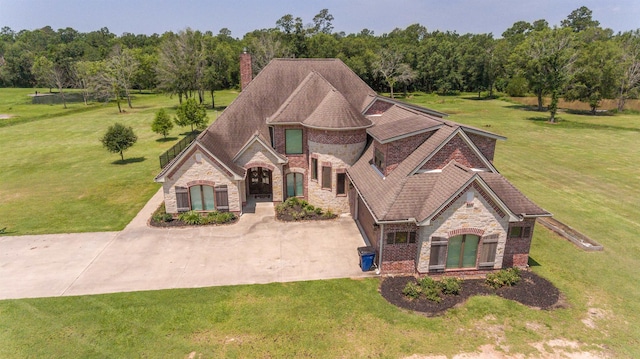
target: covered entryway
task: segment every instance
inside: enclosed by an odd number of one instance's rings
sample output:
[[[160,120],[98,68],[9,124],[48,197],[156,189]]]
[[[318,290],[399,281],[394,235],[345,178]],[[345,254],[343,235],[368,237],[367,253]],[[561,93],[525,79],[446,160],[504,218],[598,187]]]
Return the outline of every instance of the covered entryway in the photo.
[[[271,197],[273,192],[272,179],[272,171],[266,168],[260,167],[254,167],[249,169],[247,179],[248,183],[247,185],[249,192],[249,194],[258,197]]]

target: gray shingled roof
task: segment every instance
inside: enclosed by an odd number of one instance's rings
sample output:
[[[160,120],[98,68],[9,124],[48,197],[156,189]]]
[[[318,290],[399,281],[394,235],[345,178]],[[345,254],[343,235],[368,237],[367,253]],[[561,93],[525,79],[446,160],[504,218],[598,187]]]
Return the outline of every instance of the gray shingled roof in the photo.
[[[340,60],[336,59],[274,59],[259,73],[209,128],[200,135],[197,140],[214,155],[226,164],[239,175],[244,176],[244,169],[234,164],[231,160],[250,138],[258,131],[263,139],[270,138],[266,119],[275,114],[305,79],[315,72],[341,94],[349,105],[359,112],[363,111],[376,95],[374,91]]]
[[[399,137],[431,131],[444,124],[444,120],[395,105],[382,114],[368,117],[375,123],[374,127],[368,129],[367,132],[369,134],[381,143],[385,143],[393,140]]]

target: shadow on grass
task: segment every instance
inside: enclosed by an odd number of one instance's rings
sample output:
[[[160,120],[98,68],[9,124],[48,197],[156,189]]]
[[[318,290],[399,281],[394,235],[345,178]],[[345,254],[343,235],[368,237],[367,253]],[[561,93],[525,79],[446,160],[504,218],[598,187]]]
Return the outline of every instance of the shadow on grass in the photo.
[[[529,256],[528,263],[529,266],[532,267],[539,267],[540,265],[536,260]]]
[[[602,110],[597,110],[595,114],[594,114],[589,110],[584,110],[566,109],[566,112],[570,114],[599,117],[597,116],[608,116],[610,117],[615,115],[612,111]]]
[[[526,120],[534,122],[541,125],[546,123],[554,126],[558,126],[562,128],[573,129],[581,129],[604,130],[619,131],[640,132],[640,128],[636,128],[616,126],[604,124],[600,124],[580,122],[568,120],[561,118],[557,117],[555,123],[549,123],[549,117],[528,117]]]
[[[178,139],[178,137],[167,137],[165,138],[160,138],[155,141],[161,143],[174,141]]]
[[[462,97],[462,99],[469,100],[477,101],[494,100],[499,98],[498,96],[492,95],[494,96],[490,96],[486,95],[488,96],[479,96],[481,97],[475,96],[470,96]]]
[[[123,160],[117,160],[112,162],[112,164],[119,165],[124,165],[132,163],[136,163],[145,161],[147,159],[144,157],[135,157],[133,158],[127,158]]]

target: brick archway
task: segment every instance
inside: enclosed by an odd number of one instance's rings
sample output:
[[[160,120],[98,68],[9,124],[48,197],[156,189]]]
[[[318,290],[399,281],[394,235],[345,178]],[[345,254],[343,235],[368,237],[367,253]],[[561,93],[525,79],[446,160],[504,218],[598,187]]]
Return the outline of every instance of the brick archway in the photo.
[[[460,228],[448,232],[448,238],[455,237],[455,236],[467,234],[476,235],[479,237],[483,236],[485,231],[481,229],[477,228]]]

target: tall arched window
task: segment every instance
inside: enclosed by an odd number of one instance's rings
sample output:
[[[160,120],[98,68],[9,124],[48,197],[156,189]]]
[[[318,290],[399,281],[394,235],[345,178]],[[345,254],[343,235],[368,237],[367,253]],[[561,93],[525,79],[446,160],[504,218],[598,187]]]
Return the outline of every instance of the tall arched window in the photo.
[[[286,176],[286,185],[287,197],[295,197],[304,196],[303,187],[304,189],[303,182],[303,173],[288,173]]]

